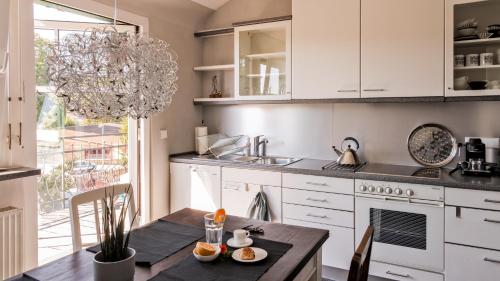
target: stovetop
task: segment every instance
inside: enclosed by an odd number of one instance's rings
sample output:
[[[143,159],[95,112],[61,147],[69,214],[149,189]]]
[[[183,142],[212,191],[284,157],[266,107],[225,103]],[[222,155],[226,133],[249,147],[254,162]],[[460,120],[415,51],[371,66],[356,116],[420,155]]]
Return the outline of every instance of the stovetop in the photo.
[[[382,164],[367,164],[360,168],[358,172],[367,174],[388,175],[408,177],[424,178],[433,179],[437,179],[441,178],[441,169],[437,168],[431,168],[411,166],[392,165]]]
[[[322,169],[323,170],[330,170],[346,172],[355,172],[357,171],[367,163],[365,162],[358,165],[343,165],[339,164],[335,161],[323,166]]]

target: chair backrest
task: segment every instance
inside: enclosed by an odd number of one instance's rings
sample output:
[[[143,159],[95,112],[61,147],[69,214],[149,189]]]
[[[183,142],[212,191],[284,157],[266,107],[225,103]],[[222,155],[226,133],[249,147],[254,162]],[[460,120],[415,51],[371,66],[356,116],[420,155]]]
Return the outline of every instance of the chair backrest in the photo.
[[[128,215],[130,222],[136,212],[136,210],[132,187],[130,184],[116,184],[77,194],[70,198],[70,215],[73,249],[74,252],[78,251],[82,249],[82,244],[80,224],[80,218],[78,208],[79,205],[93,202],[96,233],[98,240],[101,235],[101,231],[99,211],[97,202],[100,201],[102,206],[104,198],[112,194],[119,196],[128,192],[128,196],[130,199],[130,204],[128,210]],[[136,218],[132,227],[137,226],[137,220]]]
[[[370,225],[365,232],[363,237],[354,254],[352,258],[348,277],[348,281],[367,281],[368,279],[369,268],[374,230],[372,226]]]

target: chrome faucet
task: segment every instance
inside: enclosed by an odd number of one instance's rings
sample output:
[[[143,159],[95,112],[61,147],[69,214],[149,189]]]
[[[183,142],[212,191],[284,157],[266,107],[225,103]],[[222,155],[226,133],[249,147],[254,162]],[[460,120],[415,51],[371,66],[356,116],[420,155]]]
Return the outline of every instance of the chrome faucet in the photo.
[[[259,136],[254,137],[253,145],[255,146],[253,148],[254,152],[254,156],[266,156],[266,145],[268,142],[268,141],[263,135],[259,135]],[[260,150],[260,146],[262,145],[262,150]]]

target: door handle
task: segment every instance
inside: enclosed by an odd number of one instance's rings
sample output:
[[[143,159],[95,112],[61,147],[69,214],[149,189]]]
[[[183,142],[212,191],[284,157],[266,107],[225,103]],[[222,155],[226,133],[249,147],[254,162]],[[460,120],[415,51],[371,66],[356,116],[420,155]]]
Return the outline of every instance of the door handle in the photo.
[[[500,204],[500,200],[486,199],[484,199],[484,202],[487,203],[491,203]]]
[[[484,221],[487,222],[500,224],[500,221],[498,220],[494,220],[486,218],[484,218]]]
[[[489,257],[485,257],[484,260],[485,261],[487,262],[498,263],[500,264],[500,260],[488,258]]]
[[[321,218],[324,219],[329,217],[325,215],[317,215],[308,213],[307,215],[306,213],[306,216],[311,217],[317,218]]]
[[[412,277],[408,274],[403,274],[392,272],[388,270],[387,272],[386,270],[386,274],[400,277],[408,278]]]
[[[324,183],[307,182],[306,183],[306,184],[316,186],[328,186],[328,184]]]
[[[363,89],[363,91],[370,92],[380,92],[385,91],[385,89],[379,88],[377,89]]]
[[[306,198],[306,200],[316,202],[320,202],[325,203],[329,201],[325,199],[321,199],[309,198],[310,197]]]

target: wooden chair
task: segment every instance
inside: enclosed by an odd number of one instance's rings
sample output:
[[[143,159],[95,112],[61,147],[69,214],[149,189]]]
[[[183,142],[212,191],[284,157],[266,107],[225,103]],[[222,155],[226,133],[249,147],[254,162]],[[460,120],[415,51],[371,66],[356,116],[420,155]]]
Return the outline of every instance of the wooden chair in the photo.
[[[365,232],[365,233],[352,258],[348,277],[348,281],[367,281],[368,279],[369,267],[371,255],[374,228],[370,225]]]
[[[116,184],[77,194],[70,198],[70,216],[72,237],[73,249],[74,252],[78,251],[82,249],[82,244],[79,212],[77,206],[88,203],[93,203],[95,223],[97,238],[101,237],[101,231],[99,211],[97,203],[99,200],[103,204],[103,199],[107,194],[108,196],[114,192],[115,197],[127,193],[130,198],[130,205],[128,211],[129,220],[131,221],[136,211],[132,187],[130,184]],[[137,218],[134,222],[133,227],[137,227]]]

